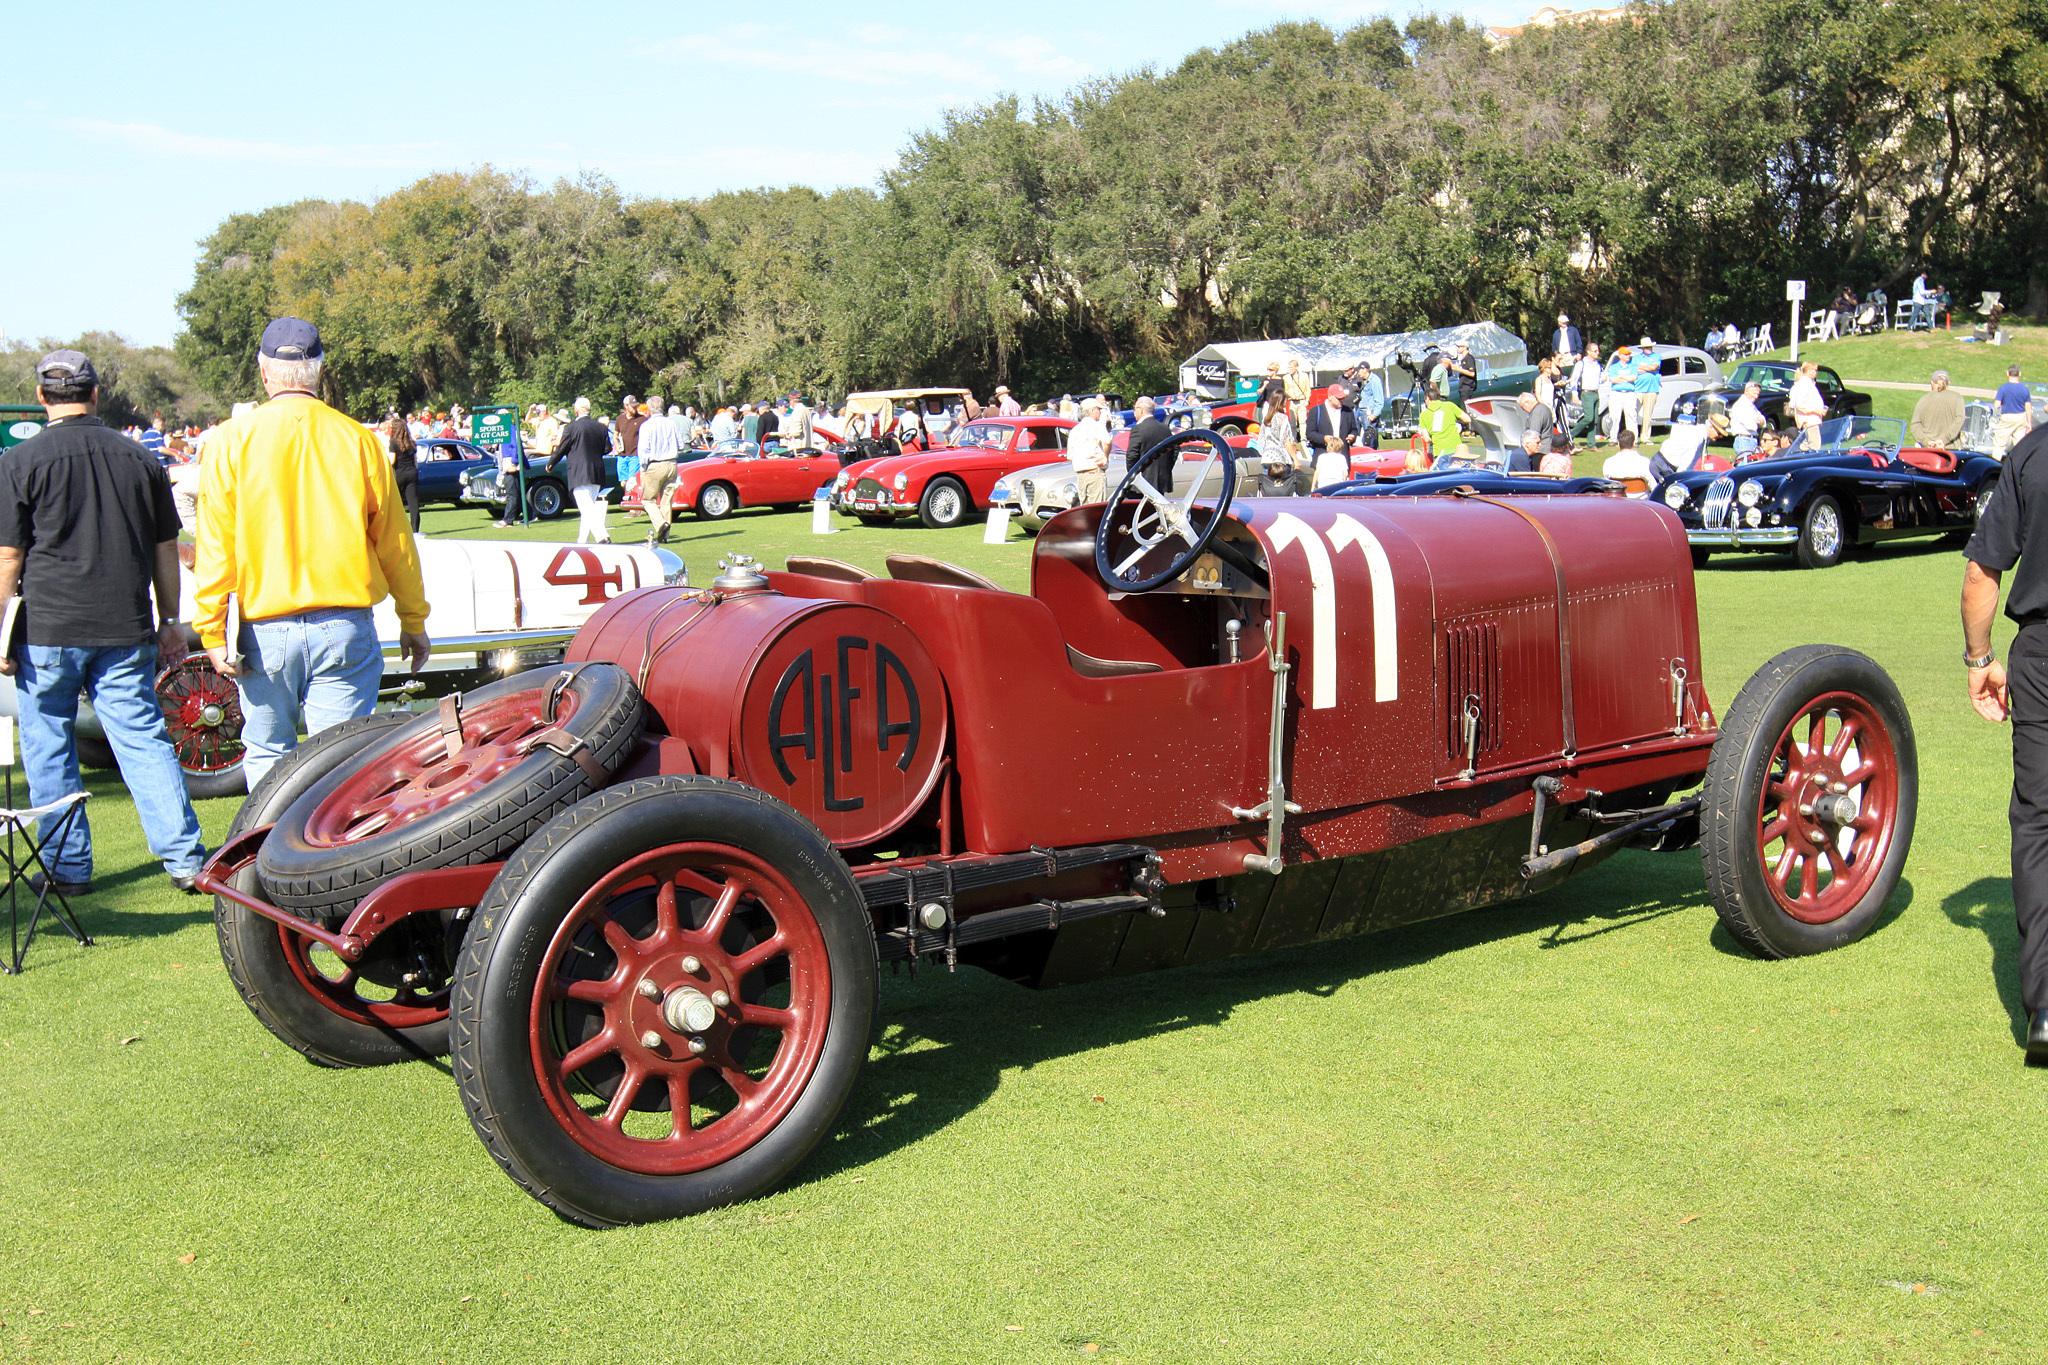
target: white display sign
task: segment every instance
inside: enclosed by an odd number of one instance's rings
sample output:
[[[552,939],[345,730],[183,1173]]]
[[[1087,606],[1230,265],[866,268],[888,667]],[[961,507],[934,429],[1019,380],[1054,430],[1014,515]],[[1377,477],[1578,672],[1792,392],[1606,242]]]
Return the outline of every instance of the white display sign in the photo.
[[[1803,301],[1806,297],[1806,280],[1787,280],[1786,285],[1786,300],[1795,302]]]

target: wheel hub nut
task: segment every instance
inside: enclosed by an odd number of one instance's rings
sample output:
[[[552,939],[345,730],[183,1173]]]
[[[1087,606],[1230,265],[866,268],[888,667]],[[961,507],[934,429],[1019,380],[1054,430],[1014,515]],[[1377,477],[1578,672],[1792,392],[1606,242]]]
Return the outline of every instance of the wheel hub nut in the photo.
[[[661,993],[659,987],[650,979],[642,978],[638,984],[637,989],[639,994],[649,999],[659,1000]]]
[[[687,973],[695,974],[701,970],[701,961],[694,956],[687,956],[681,960],[681,969]]]
[[[640,1041],[643,1046],[649,1049],[657,1049],[661,1046],[662,1040],[659,1034],[652,1030],[647,1030],[640,1037]]]
[[[676,1031],[696,1034],[709,1029],[718,1020],[717,1008],[711,998],[691,987],[681,987],[669,993],[662,1001],[661,1012],[665,1021]]]
[[[1816,815],[1823,821],[1836,825],[1845,825],[1854,821],[1860,813],[1856,799],[1843,793],[1820,798],[1815,804]]]

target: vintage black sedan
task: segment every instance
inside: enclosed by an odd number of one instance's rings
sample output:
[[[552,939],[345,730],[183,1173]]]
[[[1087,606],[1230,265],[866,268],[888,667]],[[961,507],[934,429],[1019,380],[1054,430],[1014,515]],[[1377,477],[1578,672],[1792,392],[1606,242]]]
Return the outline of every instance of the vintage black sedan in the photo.
[[[1842,417],[1823,424],[1820,451],[1798,451],[1741,464],[1728,471],[1687,471],[1660,484],[1650,495],[1676,513],[1686,529],[1696,568],[1719,550],[1791,550],[1803,568],[1834,566],[1851,546],[1914,537],[1970,534],[1982,505],[1997,484],[2001,465],[1987,453],[1904,447],[1905,423],[1891,418]]]
[[[1736,368],[1723,386],[1680,395],[1672,404],[1671,414],[1674,424],[1700,422],[1717,409],[1725,413],[1741,397],[1747,384],[1755,381],[1761,388],[1757,406],[1774,427],[1790,428],[1793,424],[1786,408],[1790,390],[1796,380],[1798,364],[1784,360],[1748,360]],[[1872,414],[1872,395],[1849,388],[1834,369],[1821,365],[1815,381],[1826,403],[1829,419]],[[1732,438],[1722,436],[1717,444],[1730,444]]]

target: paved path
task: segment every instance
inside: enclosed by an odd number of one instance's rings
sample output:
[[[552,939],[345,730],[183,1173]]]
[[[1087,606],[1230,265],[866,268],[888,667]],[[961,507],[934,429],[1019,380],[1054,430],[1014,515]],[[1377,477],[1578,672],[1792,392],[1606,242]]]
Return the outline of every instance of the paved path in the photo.
[[[1870,380],[1866,379],[1848,379],[1844,381],[1852,386],[1891,390],[1912,391],[1925,391],[1928,386],[1921,383]],[[1994,390],[1959,386],[1951,384],[1951,390],[1966,397],[1987,398],[1994,396]]]

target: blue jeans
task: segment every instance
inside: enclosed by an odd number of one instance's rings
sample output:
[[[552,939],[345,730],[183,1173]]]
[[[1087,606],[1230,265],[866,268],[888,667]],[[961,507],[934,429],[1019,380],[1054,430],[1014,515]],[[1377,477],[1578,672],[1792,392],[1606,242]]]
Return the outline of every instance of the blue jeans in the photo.
[[[244,772],[251,791],[271,766],[295,748],[302,728],[308,735],[373,711],[384,665],[370,610],[333,608],[244,622],[239,644],[247,671],[238,681],[243,710]]]
[[[21,749],[32,802],[40,806],[82,789],[74,738],[79,696],[83,690],[94,706],[132,798],[149,847],[172,875],[189,875],[200,870],[204,857],[201,833],[155,692],[156,647],[68,647],[24,646],[15,657]],[[82,812],[60,844],[45,853],[57,881],[87,881],[93,874],[90,826]]]

